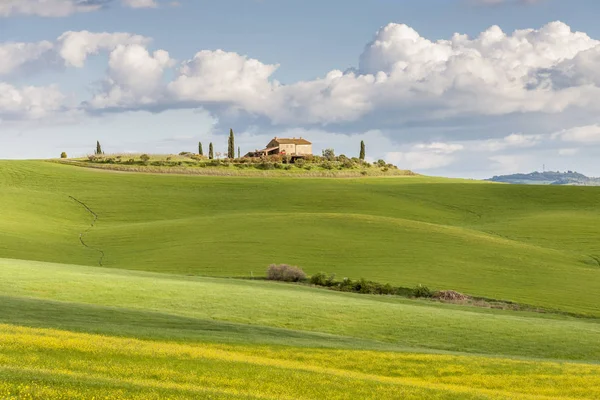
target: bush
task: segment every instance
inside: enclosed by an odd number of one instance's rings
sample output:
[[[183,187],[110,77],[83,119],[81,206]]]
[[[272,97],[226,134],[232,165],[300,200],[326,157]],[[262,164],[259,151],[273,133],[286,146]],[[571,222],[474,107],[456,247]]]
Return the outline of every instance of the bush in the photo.
[[[61,159],[65,159],[68,158],[67,154],[66,152],[62,152],[60,156]]]
[[[332,170],[336,167],[335,166],[332,162],[326,161],[328,162],[323,162],[321,165],[321,167],[327,170]]]
[[[300,158],[299,158],[295,160],[294,163],[298,168],[302,168],[306,165],[306,161],[304,159]]]
[[[136,161],[132,158],[128,160],[127,163],[128,164],[134,164],[135,162]]]
[[[312,275],[310,279],[310,283],[317,286],[327,286],[328,276],[323,272],[319,272],[319,273]]]
[[[327,160],[328,161],[334,161],[336,157],[335,158],[335,153],[333,149],[329,148],[328,149],[324,149],[322,152],[323,158]]]
[[[296,282],[305,281],[307,277],[303,270],[298,267],[285,264],[278,265],[273,264],[268,267],[267,272],[267,279],[269,280],[289,282]]]
[[[141,161],[145,163],[146,163],[150,160],[150,156],[147,154],[142,154],[140,157]]]
[[[429,298],[433,297],[434,293],[426,286],[419,284],[418,286],[413,289],[413,293],[414,297],[421,298]]]

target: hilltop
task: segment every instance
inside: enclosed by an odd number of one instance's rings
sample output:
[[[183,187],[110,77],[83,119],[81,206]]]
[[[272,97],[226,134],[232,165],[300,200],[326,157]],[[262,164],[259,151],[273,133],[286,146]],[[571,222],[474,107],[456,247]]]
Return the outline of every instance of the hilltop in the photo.
[[[591,186],[600,186],[600,178],[591,178],[579,173],[571,171],[565,172],[553,171],[537,172],[538,171],[526,174],[517,174],[498,176],[494,176],[493,178],[487,179],[489,181],[516,184],[558,185]]]

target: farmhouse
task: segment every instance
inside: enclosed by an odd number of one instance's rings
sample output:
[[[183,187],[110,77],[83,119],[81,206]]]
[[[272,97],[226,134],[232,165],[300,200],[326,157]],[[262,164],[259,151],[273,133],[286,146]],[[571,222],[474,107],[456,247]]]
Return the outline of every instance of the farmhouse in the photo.
[[[274,137],[267,145],[265,149],[253,151],[247,154],[248,157],[258,157],[266,155],[286,155],[299,158],[309,155],[312,155],[312,143],[305,139],[301,138],[280,138]]]

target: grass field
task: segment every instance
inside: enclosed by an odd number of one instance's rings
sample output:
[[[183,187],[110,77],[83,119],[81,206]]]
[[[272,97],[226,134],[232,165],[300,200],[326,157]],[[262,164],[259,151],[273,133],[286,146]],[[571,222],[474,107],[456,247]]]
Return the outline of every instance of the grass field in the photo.
[[[205,177],[106,172],[38,161],[0,161],[0,398],[362,398],[599,398],[600,326],[600,209],[600,187],[513,186],[424,177],[342,179]],[[436,289],[453,289],[474,295],[512,301],[573,314],[519,312],[470,307],[394,297],[339,293],[310,287],[236,278],[262,277],[269,263],[300,264],[309,274],[321,271],[410,287],[422,283]]]

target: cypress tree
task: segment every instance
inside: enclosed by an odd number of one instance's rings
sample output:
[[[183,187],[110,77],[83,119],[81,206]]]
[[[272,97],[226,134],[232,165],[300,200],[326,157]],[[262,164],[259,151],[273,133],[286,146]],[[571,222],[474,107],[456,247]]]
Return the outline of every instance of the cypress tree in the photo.
[[[100,141],[97,141],[97,145],[95,154],[98,155],[102,155],[103,153],[101,146],[99,142]]]
[[[230,160],[231,159],[235,158],[235,147],[234,134],[232,129],[230,129],[230,133],[228,143],[228,151],[227,156]]]
[[[209,145],[209,159],[214,159],[214,151],[212,141]]]
[[[199,155],[203,156],[203,147],[201,142],[199,142],[199,144],[198,151]]]
[[[365,150],[365,145],[364,141],[361,141],[360,148],[360,154],[359,158],[360,160],[364,160],[365,158],[366,148]]]
[[[241,151],[239,145],[238,148],[238,158],[241,158]]]

